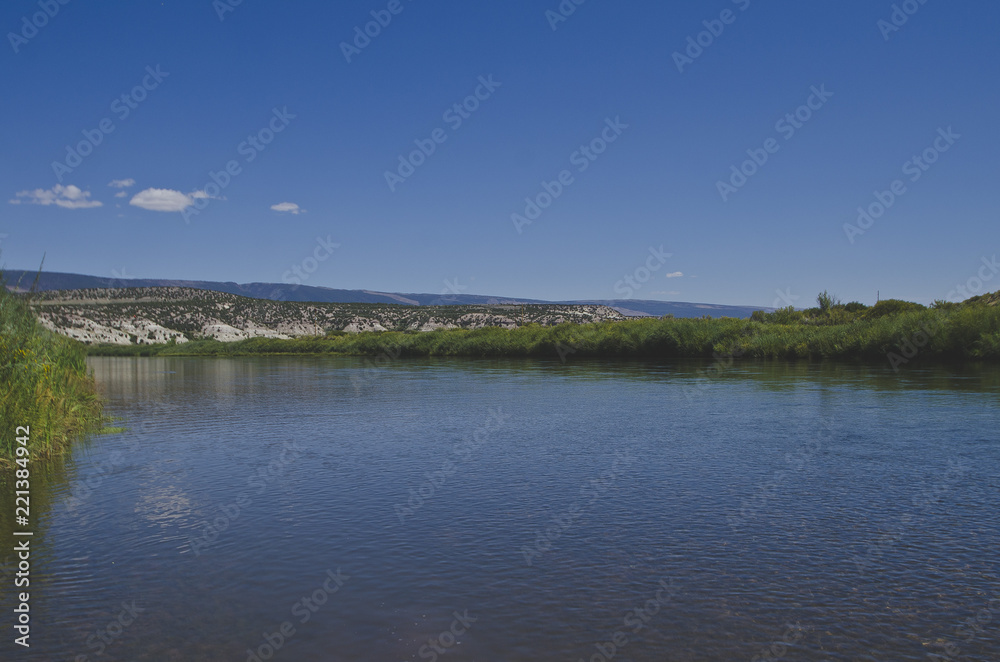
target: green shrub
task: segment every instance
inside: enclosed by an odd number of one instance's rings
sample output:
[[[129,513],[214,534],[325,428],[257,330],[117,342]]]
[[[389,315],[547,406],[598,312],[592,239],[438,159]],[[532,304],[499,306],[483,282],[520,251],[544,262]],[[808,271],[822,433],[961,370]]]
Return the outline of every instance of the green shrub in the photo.
[[[897,315],[901,313],[917,311],[927,309],[923,305],[896,299],[888,299],[880,301],[863,313],[863,319],[874,319],[890,315]]]

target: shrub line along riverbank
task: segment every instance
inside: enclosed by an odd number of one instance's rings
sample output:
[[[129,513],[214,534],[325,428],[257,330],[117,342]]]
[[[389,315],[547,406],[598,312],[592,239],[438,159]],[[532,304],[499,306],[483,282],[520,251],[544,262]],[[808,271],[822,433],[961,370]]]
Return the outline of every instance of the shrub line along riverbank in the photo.
[[[721,356],[766,359],[840,359],[885,362],[896,369],[917,357],[956,360],[1000,358],[1000,309],[982,297],[959,304],[939,303],[932,308],[890,299],[870,308],[859,304],[841,304],[821,294],[819,307],[802,312],[789,308],[770,313],[757,313],[750,319],[664,319],[648,318],[583,325],[564,324],[548,327],[533,325],[517,328],[450,329],[427,332],[371,332],[285,339],[257,338],[228,343],[211,340],[198,340],[182,344],[90,346],[89,354],[103,356],[229,356],[301,354],[390,355],[405,357],[464,357],[609,358],[709,358]]]

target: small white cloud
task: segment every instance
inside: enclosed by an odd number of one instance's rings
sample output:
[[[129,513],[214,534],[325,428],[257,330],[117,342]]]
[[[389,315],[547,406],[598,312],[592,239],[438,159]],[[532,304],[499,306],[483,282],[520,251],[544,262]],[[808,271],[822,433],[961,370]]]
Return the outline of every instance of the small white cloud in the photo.
[[[128,196],[126,195],[128,195],[126,191],[120,191],[114,195],[117,198],[123,198]]]
[[[170,212],[181,212],[194,204],[193,197],[176,190],[150,188],[137,193],[130,201],[130,205],[153,211]]]
[[[129,179],[113,180],[107,185],[113,188],[128,188],[134,186],[136,182],[134,179],[128,178]]]
[[[287,202],[273,205],[270,208],[275,211],[289,213],[296,215],[307,211],[302,209],[295,203]]]
[[[683,272],[678,271],[676,272],[667,273],[665,277],[669,279],[675,278],[679,278],[684,276]]]
[[[195,204],[194,201],[198,199],[217,199],[226,200],[221,196],[212,196],[203,191],[197,191],[187,194],[175,190],[150,188],[139,192],[131,200],[128,204],[149,210],[167,212],[182,212],[189,207]]]
[[[16,193],[16,198],[10,200],[10,204],[21,204],[22,202],[47,206],[54,204],[67,209],[76,209],[100,207],[104,203],[94,200],[90,200],[91,192],[85,192],[73,185],[66,186],[56,185],[51,189],[36,189],[32,191],[23,191]]]

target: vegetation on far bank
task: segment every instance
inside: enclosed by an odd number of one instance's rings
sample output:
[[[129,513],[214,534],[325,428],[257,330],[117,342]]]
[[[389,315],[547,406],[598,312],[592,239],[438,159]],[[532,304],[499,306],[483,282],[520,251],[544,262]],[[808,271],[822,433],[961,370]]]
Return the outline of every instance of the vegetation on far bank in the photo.
[[[916,357],[956,360],[1000,358],[1000,313],[996,293],[959,303],[937,302],[930,307],[898,300],[884,300],[870,307],[860,303],[843,304],[824,292],[818,298],[818,306],[804,311],[787,308],[770,313],[758,312],[750,319],[699,319],[647,318],[591,324],[529,325],[519,328],[448,329],[429,332],[373,332],[350,334],[335,332],[322,337],[302,337],[289,340],[258,338],[229,343],[212,340],[198,340],[182,344],[90,346],[90,354],[109,356],[229,356],[275,354],[332,354],[408,356],[532,357],[659,358],[709,358],[721,356],[772,359],[859,359],[869,361],[887,361],[895,367]]]
[[[30,428],[30,458],[40,458],[61,452],[76,438],[88,431],[99,429],[102,424],[102,403],[97,393],[95,383],[86,366],[86,348],[78,342],[48,331],[39,324],[25,296],[12,293],[3,285],[3,276],[0,272],[0,463],[11,460],[15,455],[17,428],[24,425]]]

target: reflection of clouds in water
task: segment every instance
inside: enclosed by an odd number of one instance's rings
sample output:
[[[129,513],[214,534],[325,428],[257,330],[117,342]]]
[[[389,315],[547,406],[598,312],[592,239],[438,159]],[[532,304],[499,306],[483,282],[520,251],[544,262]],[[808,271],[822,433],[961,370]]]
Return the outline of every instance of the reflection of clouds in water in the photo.
[[[190,499],[180,490],[172,486],[168,486],[161,488],[151,488],[142,495],[135,508],[137,514],[152,523],[164,526],[179,524],[190,516],[192,512],[192,504]]]

